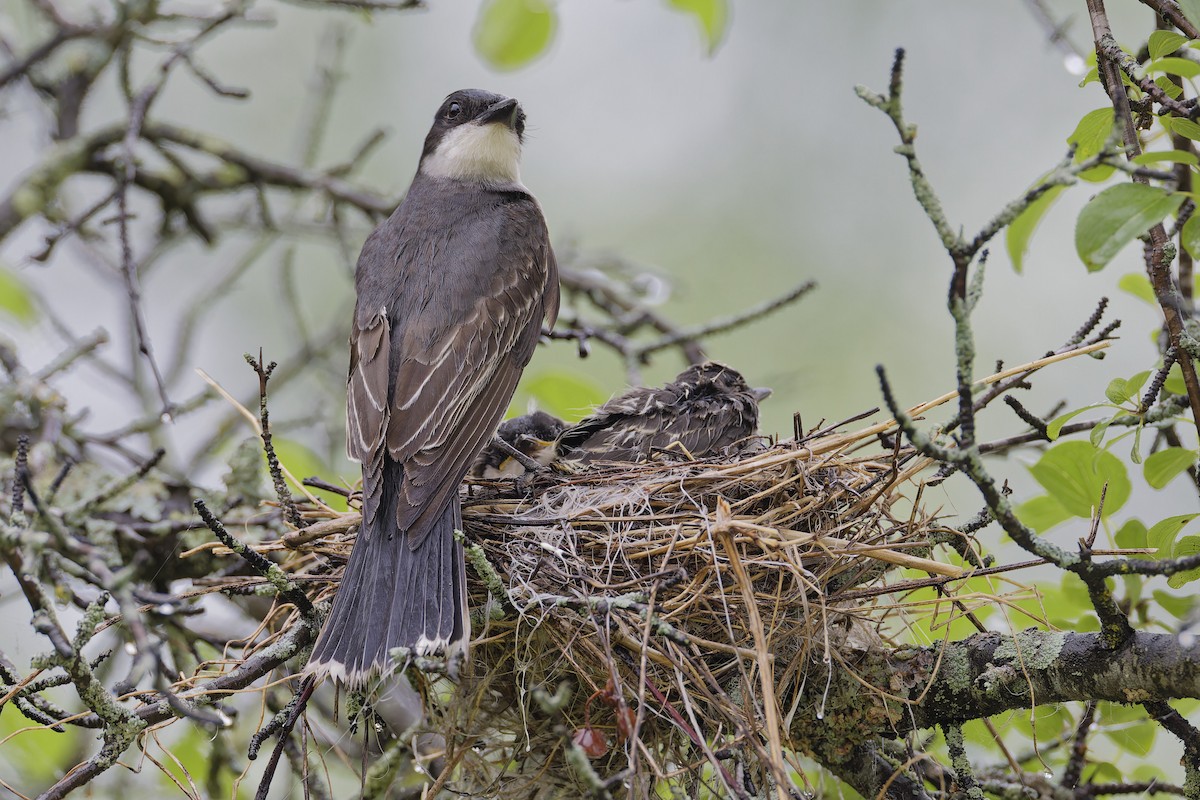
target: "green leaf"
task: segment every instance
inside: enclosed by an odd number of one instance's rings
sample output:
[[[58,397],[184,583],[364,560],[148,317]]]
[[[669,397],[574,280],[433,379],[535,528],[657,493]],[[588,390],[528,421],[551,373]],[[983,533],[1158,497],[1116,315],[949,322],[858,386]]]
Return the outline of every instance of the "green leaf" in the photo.
[[[1081,162],[1100,152],[1112,132],[1114,121],[1113,107],[1109,106],[1088,112],[1079,122],[1071,135],[1067,139],[1067,143],[1075,146],[1075,163]]]
[[[1137,705],[1127,705],[1109,702],[1098,703],[1097,712],[1098,721],[1101,726],[1122,725],[1139,722],[1146,719],[1145,710]]]
[[[1165,117],[1162,120],[1165,126],[1174,133],[1189,139],[1196,140],[1200,140],[1200,125],[1190,120],[1178,118],[1171,119],[1168,124]]]
[[[1115,171],[1115,167],[1107,164],[1102,164],[1079,173],[1078,177],[1085,181],[1093,183],[1103,183],[1108,181]]]
[[[1200,215],[1192,214],[1185,223],[1181,231],[1180,237],[1180,241],[1183,247],[1194,260],[1200,258]]]
[[[1143,469],[1144,476],[1148,484],[1156,489],[1160,489],[1196,462],[1198,452],[1180,447],[1167,447],[1150,455],[1145,461]]]
[[[5,743],[0,763],[4,768],[3,779],[17,785],[35,785],[55,781],[62,776],[62,765],[74,758],[78,748],[85,746],[82,730],[73,726],[65,726],[65,732],[57,733],[47,728],[34,725],[13,709],[0,716],[0,737]]]
[[[1061,579],[1060,586],[1057,592],[1049,584],[1045,588],[1043,605],[1047,619],[1054,627],[1082,632],[1099,629],[1099,622],[1094,612],[1087,587],[1079,577],[1070,573],[1064,573]]]
[[[512,70],[525,66],[543,53],[552,39],[557,23],[555,12],[547,0],[484,0],[473,33],[475,49],[489,65],[498,70]]]
[[[1036,714],[1025,713],[1012,715],[1012,730],[1027,739],[1052,739],[1069,733],[1074,728],[1071,709],[1065,704],[1046,704],[1039,707]]]
[[[1024,524],[1040,534],[1071,518],[1071,514],[1054,498],[1048,495],[1042,495],[1026,501],[1016,508],[1017,517]]]
[[[1154,79],[1154,83],[1171,99],[1178,99],[1183,93],[1183,89],[1170,78],[1166,76],[1160,76]]]
[[[1155,601],[1168,613],[1176,619],[1180,619],[1186,616],[1194,606],[1197,598],[1193,596],[1179,596],[1160,590],[1156,590],[1151,594]]]
[[[993,746],[995,741],[995,737],[982,720],[969,720],[962,726],[964,737],[967,741],[977,745],[988,746]],[[937,728],[938,736],[941,736],[941,729]]]
[[[1006,249],[1015,271],[1021,274],[1023,267],[1023,258],[1028,249],[1029,241],[1044,216],[1066,186],[1055,186],[1049,189],[1033,202],[1009,224],[1005,236]]]
[[[5,312],[15,320],[26,325],[33,323],[37,317],[37,313],[33,300],[32,290],[12,272],[0,265],[0,311]]]
[[[186,732],[171,741],[170,758],[164,759],[157,773],[160,785],[167,790],[176,789],[169,794],[164,792],[164,796],[178,795],[178,786],[186,786],[190,776],[208,775],[211,779],[215,779],[221,788],[213,791],[213,796],[226,797],[237,797],[232,788],[235,773],[226,769],[212,770],[213,747],[206,731],[198,726],[191,726]],[[147,787],[147,795],[152,794],[154,790]]]
[[[1093,198],[1080,213],[1075,229],[1075,241],[1078,254],[1090,272],[1102,269],[1123,247],[1177,209],[1185,199],[1183,194],[1171,194],[1160,188],[1136,183],[1126,183],[1109,187]]]
[[[1140,722],[1101,728],[1103,735],[1114,743],[1123,751],[1143,758],[1151,752],[1159,727],[1147,719]],[[1086,780],[1089,784],[1123,780],[1123,772],[1108,762],[1094,763],[1085,770]]]
[[[1100,421],[1094,426],[1089,433],[1089,441],[1095,448],[1101,448],[1108,429],[1111,425],[1115,417]]]
[[[1200,164],[1200,158],[1195,153],[1175,149],[1162,151],[1150,151],[1142,153],[1132,159],[1133,163],[1144,165],[1164,162],[1181,163],[1193,166]]]
[[[1138,425],[1133,429],[1134,442],[1131,448],[1130,459],[1136,465],[1141,465],[1143,461],[1141,453],[1142,448],[1141,443],[1141,439],[1144,426]],[[1113,441],[1113,445],[1118,440],[1129,434],[1123,434]]]
[[[1139,575],[1130,574],[1120,576],[1119,581],[1124,587],[1124,601],[1128,607],[1132,607],[1136,608],[1141,602],[1145,583],[1143,577]]]
[[[1116,378],[1109,383],[1105,391],[1106,396],[1113,404],[1120,406],[1128,402],[1140,403],[1140,393],[1151,373],[1150,371],[1142,371],[1128,379]],[[1123,415],[1119,412],[1117,416]]]
[[[574,372],[565,370],[547,370],[534,375],[527,375],[510,405],[508,412],[509,417],[527,413],[531,406],[544,410],[569,422],[576,422],[591,412],[593,408],[608,399],[608,394],[595,382]]]
[[[1090,405],[1064,413],[1050,422],[1047,426],[1047,433],[1052,441],[1057,439],[1062,428],[1065,424],[1075,417],[1087,411],[1108,406],[1108,404],[1099,403]]]
[[[1165,773],[1160,769],[1154,766],[1146,764],[1133,767],[1132,771],[1126,771],[1120,780],[1137,782],[1142,783],[1161,783],[1167,780]]]
[[[1172,558],[1182,558],[1200,553],[1200,536],[1187,536],[1177,542],[1172,553]],[[1170,587],[1178,589],[1187,584],[1200,578],[1200,567],[1177,573],[1169,577],[1167,582]]]
[[[1113,403],[1119,405],[1127,401],[1130,397],[1130,394],[1126,379],[1118,378],[1112,379],[1106,388],[1105,393],[1106,397]]]
[[[1148,42],[1148,51],[1151,59],[1157,59],[1175,52],[1187,42],[1187,37],[1173,31],[1165,30],[1156,30],[1149,35]]]
[[[1183,395],[1187,393],[1186,385],[1183,378],[1181,368],[1178,364],[1174,364],[1168,374],[1168,376],[1164,384],[1164,390],[1171,393],[1179,395]]]
[[[1151,374],[1151,370],[1146,370],[1135,374],[1128,379],[1126,384],[1132,395],[1131,399],[1140,401],[1140,394]]]
[[[1147,533],[1147,546],[1157,549],[1153,557],[1158,559],[1169,558],[1177,536],[1183,528],[1200,514],[1193,513],[1168,517],[1154,524]]]
[[[1094,507],[1098,505],[1103,487],[1107,484],[1108,488],[1102,515],[1107,517],[1119,510],[1128,499],[1132,488],[1125,465],[1114,455],[1083,441],[1067,441],[1058,443],[1047,450],[1035,465],[1029,468],[1035,480],[1073,516],[1090,519]]]
[[[1157,306],[1156,298],[1148,277],[1143,273],[1127,273],[1118,280],[1118,288],[1137,298],[1144,300],[1152,305]]]
[[[669,0],[669,5],[679,11],[690,14],[696,18],[701,26],[709,55],[713,54],[722,41],[728,25],[728,5],[727,0]]]
[[[1128,519],[1114,535],[1114,540],[1119,548],[1144,548],[1148,546],[1147,530],[1144,524],[1138,519]]]
[[[1190,79],[1200,75],[1200,65],[1187,59],[1175,57],[1160,58],[1147,66],[1147,73],[1164,73],[1170,75],[1177,75],[1186,79]]]
[[[305,445],[290,439],[274,436],[272,442],[279,462],[299,481],[312,476],[330,477],[330,467],[314,451]],[[337,494],[305,487],[305,491],[311,492],[335,509],[343,511],[347,509],[346,498]],[[289,479],[287,482],[299,491],[301,487]]]

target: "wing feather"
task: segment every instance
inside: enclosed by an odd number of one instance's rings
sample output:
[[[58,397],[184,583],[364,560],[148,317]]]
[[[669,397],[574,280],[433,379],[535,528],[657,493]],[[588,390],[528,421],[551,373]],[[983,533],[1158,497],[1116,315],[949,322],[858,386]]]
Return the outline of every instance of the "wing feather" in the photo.
[[[387,343],[390,339],[390,327],[384,308],[379,313],[369,319],[365,328],[354,327],[350,342],[350,366],[347,384],[347,457],[363,464],[364,490],[363,513],[369,523],[373,522],[378,506],[383,469],[383,447],[389,415],[386,400],[390,375]]]
[[[477,454],[494,430],[537,343],[543,318],[554,318],[558,304],[557,268],[539,207],[527,194],[509,198],[480,213],[466,227],[443,224],[452,209],[439,212],[438,234],[424,239],[401,231],[381,237],[372,257],[380,265],[393,258],[396,278],[387,314],[355,332],[349,388],[348,454],[364,463],[364,513],[374,513],[371,496],[377,496],[384,458],[403,464],[403,477],[397,488],[397,526],[408,533],[410,546],[417,546],[436,520]],[[381,410],[375,404],[381,389],[390,400]],[[383,247],[390,238],[395,248]]]
[[[465,426],[458,431],[458,435],[442,449],[418,452],[412,463],[432,480],[440,479],[440,484],[420,486],[416,498],[418,503],[409,498],[406,506],[407,493],[402,491],[397,513],[402,526],[411,530],[409,545],[416,548],[429,526],[425,522],[436,517],[435,510],[441,508],[460,484],[462,477],[458,469],[448,472],[435,469],[439,463],[463,464],[468,467],[479,451],[491,437],[515,388],[520,375],[520,369],[509,368],[502,371],[477,400]]]

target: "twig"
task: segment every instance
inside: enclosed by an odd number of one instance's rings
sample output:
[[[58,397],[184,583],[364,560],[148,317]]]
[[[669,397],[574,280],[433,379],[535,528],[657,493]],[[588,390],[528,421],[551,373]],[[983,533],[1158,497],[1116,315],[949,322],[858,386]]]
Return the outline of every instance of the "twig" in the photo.
[[[547,468],[515,447],[505,440],[498,436],[494,436],[491,445],[500,449],[510,457],[516,460],[527,471],[534,474],[544,472]]]
[[[662,337],[657,341],[639,348],[635,352],[636,357],[644,362],[648,356],[663,349],[688,341],[699,341],[704,338],[731,330],[761,318],[798,300],[816,288],[816,282],[811,280],[803,283],[781,296],[764,302],[748,310],[701,325],[683,329]]]
[[[1193,25],[1182,12],[1176,0],[1139,0],[1145,5],[1153,9],[1156,13],[1176,27],[1190,39],[1200,39],[1200,29]]]
[[[786,787],[790,782],[783,756],[778,704],[775,689],[772,657],[767,647],[766,640],[751,580],[743,565],[726,520],[732,515],[728,504],[721,500],[718,505],[713,534],[722,544],[744,600],[744,606],[748,614],[748,624],[755,642],[757,669],[762,697],[761,703],[763,711],[765,732],[770,747],[771,759],[769,766],[775,774],[776,789],[779,800],[788,800],[790,794]]]
[[[11,489],[12,494],[10,507],[9,524],[15,527],[21,526],[24,512],[24,499],[29,483],[28,459],[29,439],[28,435],[22,434],[18,436],[14,464],[13,477]]]
[[[1083,769],[1086,764],[1088,748],[1087,744],[1095,716],[1097,705],[1095,701],[1089,701],[1086,705],[1082,714],[1076,725],[1075,734],[1067,764],[1063,771],[1061,785],[1067,789],[1075,789],[1078,785]]]
[[[255,759],[262,742],[273,733],[277,733],[278,737],[277,743],[266,765],[255,796],[256,800],[267,800],[272,780],[280,759],[297,721],[304,711],[315,687],[315,676],[309,675],[304,678],[295,696],[273,719],[270,723],[252,737],[250,747],[249,758]]]
[[[1184,792],[1190,797],[1195,797],[1197,782],[1200,782],[1200,731],[1164,700],[1143,702],[1143,707],[1162,727],[1177,737],[1183,745],[1184,756],[1181,760],[1185,770],[1185,787],[1190,787]]]
[[[972,800],[983,800],[984,794],[975,779],[970,761],[967,756],[962,728],[962,724],[947,724],[942,726],[955,775],[958,791]]]
[[[1188,336],[1185,331],[1187,316],[1172,278],[1170,267],[1175,250],[1168,240],[1163,226],[1160,221],[1149,230],[1150,244],[1146,254],[1146,269],[1157,300],[1163,312],[1171,346],[1186,351],[1183,342]],[[1115,111],[1117,124],[1122,126],[1127,157],[1131,159],[1141,152],[1126,90],[1120,79],[1118,64],[1106,52],[1106,43],[1113,39],[1103,0],[1086,0],[1097,51],[1099,70]],[[1200,435],[1200,376],[1196,374],[1195,358],[1185,358],[1179,361],[1187,392],[1194,425]],[[1146,184],[1148,179],[1134,175],[1134,180]]]
[[[1142,396],[1140,403],[1140,408],[1143,413],[1153,407],[1157,402],[1170,371],[1177,358],[1177,350],[1173,347],[1168,347],[1163,356],[1163,364],[1156,372]]]
[[[264,363],[260,348],[259,357],[256,361],[250,354],[245,354],[244,358],[257,374],[259,379],[259,406],[261,430],[261,437],[277,497],[287,521],[296,529],[303,529],[308,523],[301,517],[287,484],[272,442],[267,401],[267,387],[271,376],[277,365],[276,362]]]
[[[242,557],[253,570],[272,584],[281,597],[290,602],[307,617],[312,617],[315,613],[312,603],[304,593],[295,585],[281,568],[233,537],[216,518],[207,507],[203,500],[196,499],[194,505],[205,524],[224,545]]]
[[[1066,56],[1076,58],[1079,64],[1083,64],[1082,54],[1066,34],[1072,20],[1068,19],[1060,23],[1055,21],[1046,5],[1044,0],[1026,0],[1026,4],[1046,32],[1048,41],[1059,48]]]
[[[1102,59],[1108,59],[1124,72],[1134,84],[1167,112],[1189,119],[1194,119],[1200,112],[1200,108],[1194,105],[1188,106],[1173,99],[1151,79],[1145,76],[1136,60],[1123,51],[1111,34],[1097,35],[1096,46],[1098,56]]]

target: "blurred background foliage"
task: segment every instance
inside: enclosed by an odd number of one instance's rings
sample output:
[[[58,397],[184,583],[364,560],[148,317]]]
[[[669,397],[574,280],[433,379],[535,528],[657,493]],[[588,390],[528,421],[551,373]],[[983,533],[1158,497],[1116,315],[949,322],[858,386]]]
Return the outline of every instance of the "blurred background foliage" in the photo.
[[[717,2],[647,2],[615,6],[499,0],[481,5],[440,4],[411,15],[328,16],[305,7],[269,6],[273,33],[243,29],[215,39],[202,49],[203,63],[249,89],[250,102],[216,99],[198,82],[179,76],[162,98],[160,115],[213,132],[253,153],[278,158],[293,155],[312,63],[336,36],[346,44],[341,83],[318,163],[342,162],[371,130],[390,131],[363,171],[364,183],[397,198],[411,176],[431,110],[450,89],[477,84],[518,96],[531,116],[523,177],[543,203],[561,251],[614,254],[663,275],[671,289],[656,292],[675,319],[693,323],[751,305],[810,275],[823,286],[814,300],[714,345],[712,353],[777,391],[766,407],[766,430],[788,431],[794,409],[815,422],[876,404],[871,367],[877,361],[901,368],[902,395],[942,385],[950,348],[929,345],[948,325],[939,308],[944,279],[935,242],[913,204],[885,130],[853,96],[852,86],[877,72],[896,42],[910,48],[910,116],[921,123],[921,145],[951,213],[969,226],[1030,183],[1065,151],[1065,133],[1099,99],[1081,90],[1034,17],[1023,9],[960,8],[929,1],[900,10],[867,3],[824,5],[762,3],[734,9]],[[337,318],[352,291],[344,258],[302,242],[280,242],[261,261],[275,268],[251,271],[230,286],[203,332],[196,362],[224,385],[247,381],[236,353],[289,340],[291,324],[268,313],[284,250],[299,281],[306,318]],[[1085,315],[1107,284],[1081,296],[1067,224],[1045,226],[1022,279],[993,266],[981,339],[984,357],[1022,358],[1063,335],[1052,323]],[[19,281],[67,312],[80,330],[124,307],[67,255],[53,270],[23,262],[40,232],[26,229],[5,247],[5,282]],[[212,250],[192,245],[173,255],[172,269],[146,279],[151,334],[162,350],[177,333],[180,306],[196,295],[238,245],[237,231],[226,231]],[[41,145],[36,111],[9,101],[3,174],[10,180],[28,167]],[[588,403],[618,390],[623,376],[601,351],[585,369],[595,388],[578,396]],[[578,370],[569,346],[541,353],[529,376],[554,367]],[[56,351],[52,333],[18,334],[34,363]],[[121,423],[125,410],[117,397],[91,404],[96,425]],[[10,35],[32,35],[31,12],[21,2],[8,2]],[[93,122],[113,118],[102,85],[84,115]],[[663,380],[680,366],[660,358],[645,379]],[[340,442],[308,443],[331,460]],[[1072,221],[1069,196],[1050,219]],[[201,386],[189,369],[179,380],[185,392]],[[1148,316],[1129,303],[1117,316]],[[1020,42],[1020,60],[1007,53],[1009,42]],[[1065,20],[1075,11],[1071,3],[1057,3]]]
[[[216,134],[249,152],[283,161],[303,154],[304,116],[315,63],[329,62],[340,84],[314,158],[321,166],[345,162],[372,131],[387,130],[387,139],[370,153],[357,179],[387,196],[398,197],[411,177],[432,108],[451,89],[476,84],[519,97],[530,117],[523,178],[542,201],[563,260],[620,261],[662,279],[646,291],[669,317],[687,325],[746,308],[812,276],[820,291],[792,309],[712,343],[709,355],[737,366],[754,383],[776,389],[764,408],[764,430],[790,433],[797,409],[807,424],[837,419],[878,404],[872,366],[890,365],[901,397],[919,399],[947,388],[952,358],[941,301],[946,277],[937,244],[914,203],[886,130],[853,95],[852,86],[878,73],[896,43],[910,48],[908,115],[919,122],[926,164],[954,218],[971,227],[1032,182],[1063,154],[1067,132],[1103,99],[1079,88],[1069,60],[1027,8],[970,7],[929,0],[900,8],[876,4],[645,2],[618,5],[495,0],[484,4],[436,4],[414,13],[330,15],[305,4],[259,4],[272,29],[237,28],[204,44],[198,56],[207,69],[249,91],[249,101],[218,98],[186,73],[173,78],[156,107],[158,116]],[[241,398],[253,385],[239,357],[247,349],[283,354],[301,326],[313,332],[345,318],[352,296],[352,257],[300,232],[264,239],[231,228],[209,248],[191,241],[172,251],[170,267],[144,276],[150,334],[161,355],[177,344],[189,302],[203,297],[210,314],[196,332],[191,362],[173,371],[173,400],[203,389],[196,366]],[[1052,208],[1019,277],[995,258],[979,328],[981,362],[1030,358],[1061,337],[1113,286],[1107,277],[1082,281],[1071,244],[1071,224],[1087,190],[1077,190]],[[62,340],[33,319],[32,303],[50,301],[77,334],[102,324],[123,348],[125,300],[79,253],[64,249],[49,266],[27,262],[46,232],[26,225],[0,249],[5,284],[18,282],[30,292],[5,291],[6,327],[32,365],[53,358]],[[618,361],[601,349],[581,364],[568,344],[543,349],[528,372],[514,411],[539,389],[541,404],[575,418],[625,384]],[[333,372],[316,370],[275,403],[287,433],[335,473],[351,477],[337,426],[302,424],[338,418],[341,388]],[[0,178],[10,182],[34,162],[44,143],[39,111],[10,91]],[[194,451],[228,410],[209,407],[175,426],[173,456]],[[128,397],[102,393],[89,396],[90,424],[101,430],[127,423]],[[101,82],[84,110],[85,125],[113,121],[118,87]],[[35,35],[37,15],[23,2],[9,0],[3,22],[14,40]],[[1075,364],[1059,374],[1081,394],[1096,393],[1107,381],[1091,364]],[[1133,341],[1109,356],[1137,371],[1154,353]],[[1152,324],[1153,312],[1117,295],[1115,316]],[[665,380],[682,365],[664,353],[644,372],[647,383]],[[93,385],[98,377],[82,369],[62,383],[68,395]],[[286,277],[297,285],[296,306],[288,307],[277,288]],[[257,267],[225,278],[254,245]],[[1143,24],[1148,13],[1123,4],[1112,13]],[[1073,3],[1047,3],[1061,21],[1079,13]],[[349,221],[360,239],[370,228],[360,219]],[[1063,391],[1042,385],[1047,405]],[[1129,269],[1138,269],[1132,248],[1124,253]]]
[[[1051,44],[1039,10],[1048,12],[1083,53],[1090,47],[1082,2],[971,4],[934,0],[902,3],[682,0],[600,3],[577,0],[488,0],[482,3],[436,2],[416,12],[331,14],[318,3],[254,3],[261,26],[234,28],[197,49],[206,70],[249,91],[249,99],[216,98],[198,77],[176,74],[159,100],[155,113],[277,161],[345,162],[376,129],[388,132],[352,178],[397,200],[412,176],[433,108],[451,90],[476,85],[520,98],[530,118],[522,178],[542,202],[563,263],[638,272],[643,299],[684,325],[740,311],[812,277],[821,287],[799,304],[710,343],[709,355],[739,368],[752,384],[776,390],[764,406],[762,430],[790,437],[796,411],[809,428],[880,404],[873,365],[885,363],[902,404],[928,399],[952,388],[953,350],[944,302],[948,273],[942,248],[913,199],[889,129],[851,90],[856,83],[879,83],[896,45],[908,48],[906,115],[919,123],[922,158],[951,218],[972,230],[1061,159],[1082,117],[1106,101],[1095,83],[1080,89],[1084,60],[1069,46]],[[237,397],[253,397],[258,385],[240,355],[262,347],[269,358],[293,351],[296,340],[344,323],[353,304],[352,259],[370,224],[348,219],[346,246],[313,237],[298,223],[270,236],[230,224],[209,247],[190,239],[142,279],[147,322],[158,353],[169,354],[189,336],[188,364],[170,364],[168,391],[176,401],[205,390],[199,368]],[[1077,407],[1101,398],[1111,379],[1153,367],[1158,313],[1138,299],[1136,277],[1117,290],[1121,273],[1141,274],[1139,248],[1126,246],[1104,273],[1088,274],[1074,251],[1073,224],[1091,189],[1069,188],[1049,211],[1028,249],[993,254],[986,293],[975,320],[980,365],[1030,360],[1066,338],[1104,294],[1127,327],[1103,364],[1080,358],[1043,376],[1025,405],[1042,412],[1063,398]],[[54,359],[67,339],[103,326],[118,353],[133,348],[124,291],[84,249],[61,247],[47,264],[30,261],[49,231],[40,223],[24,226],[0,246],[0,330],[33,369]],[[294,473],[357,478],[343,454],[344,365],[282,364],[299,375],[271,400],[280,454]],[[617,358],[600,346],[583,362],[568,343],[541,348],[513,401],[514,414],[533,404],[572,419],[623,388],[628,377]],[[252,432],[216,402],[178,420],[166,435],[167,465],[201,482],[216,482],[232,449]],[[0,184],[12,184],[47,148],[44,114],[27,93],[3,94]],[[93,431],[115,430],[131,422],[140,399],[112,389],[103,373],[83,364],[56,384]],[[37,782],[92,744],[77,733],[23,736],[6,745],[0,762]],[[1193,495],[1179,480],[1164,487],[1130,486],[1125,513],[1155,521],[1157,509]],[[39,15],[23,0],[0,4],[0,34],[26,44],[43,33]],[[83,110],[84,127],[122,121],[119,88],[110,70]],[[315,141],[304,128],[316,64],[340,84]],[[924,498],[949,514],[973,515],[979,502],[971,489],[951,483]],[[1152,13],[1135,3],[1113,3],[1109,10],[1117,31],[1150,29]],[[1019,494],[1040,492],[1035,453],[1002,470]],[[18,613],[0,626],[19,659],[41,647]],[[1125,727],[1123,749],[1148,754],[1156,729],[1139,716]],[[646,383],[662,382],[683,366],[674,352],[663,352],[643,370]],[[1024,428],[1017,418],[990,411],[989,438]],[[171,749],[188,770],[188,739],[198,746],[205,733],[193,729]],[[1078,610],[1088,604],[1069,576],[1058,591]],[[130,67],[144,79],[160,58],[144,52]],[[113,777],[137,797],[146,789],[123,770]],[[207,315],[190,330],[189,309],[199,300]],[[21,723],[11,713],[0,719],[0,738]],[[344,332],[317,343],[341,353]],[[1106,704],[1099,713],[1108,722],[1124,712]],[[62,7],[86,15],[83,0]]]

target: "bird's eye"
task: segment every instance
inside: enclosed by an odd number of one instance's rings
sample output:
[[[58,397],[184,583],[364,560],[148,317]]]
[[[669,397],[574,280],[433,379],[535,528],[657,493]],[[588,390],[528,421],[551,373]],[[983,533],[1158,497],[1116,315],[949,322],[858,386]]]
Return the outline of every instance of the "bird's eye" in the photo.
[[[455,102],[451,102],[447,108],[445,115],[447,119],[452,120],[457,119],[460,115],[462,111],[461,103]]]

